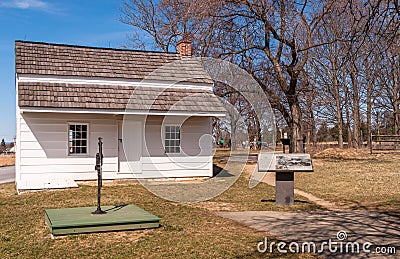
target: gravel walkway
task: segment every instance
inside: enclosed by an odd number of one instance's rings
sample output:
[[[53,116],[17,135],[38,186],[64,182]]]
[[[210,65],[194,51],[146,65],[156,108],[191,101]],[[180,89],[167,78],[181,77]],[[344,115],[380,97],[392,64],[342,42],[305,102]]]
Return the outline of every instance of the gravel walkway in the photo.
[[[392,252],[400,253],[400,219],[382,213],[365,211],[322,211],[300,212],[260,211],[245,211],[241,212],[217,212],[219,216],[237,221],[257,230],[266,232],[270,235],[274,236],[288,244],[295,241],[301,247],[304,242],[312,242],[316,244],[316,249],[317,253],[324,257],[328,257],[332,256],[342,258],[398,258],[400,257]],[[339,243],[335,244],[333,243],[331,251],[326,244],[325,249],[321,250],[321,243],[330,241]],[[377,252],[391,249],[391,254],[377,254]],[[356,242],[360,246],[357,254],[357,249],[349,247]],[[371,243],[364,252],[363,248],[363,244]],[[342,245],[344,253],[340,253],[340,243],[344,244]],[[346,254],[346,245],[349,245],[348,251]],[[274,246],[275,252],[278,247]],[[318,253],[318,249],[323,252]],[[334,249],[337,248],[336,254]],[[263,243],[260,247],[264,247]]]
[[[15,166],[8,166],[6,167],[0,167],[0,184],[12,182],[16,181],[15,180]]]

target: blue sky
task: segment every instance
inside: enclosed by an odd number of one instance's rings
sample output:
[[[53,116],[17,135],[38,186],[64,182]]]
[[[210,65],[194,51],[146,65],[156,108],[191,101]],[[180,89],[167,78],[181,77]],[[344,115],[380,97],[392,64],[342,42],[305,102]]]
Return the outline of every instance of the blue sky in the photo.
[[[121,0],[99,0],[95,1],[83,0],[61,0],[57,1],[43,0],[0,0],[0,112],[0,139],[4,138],[8,141],[12,141],[15,135],[15,75],[14,40],[22,40],[92,46],[117,48],[127,43],[127,35],[132,28],[122,23],[118,19],[120,15]]]

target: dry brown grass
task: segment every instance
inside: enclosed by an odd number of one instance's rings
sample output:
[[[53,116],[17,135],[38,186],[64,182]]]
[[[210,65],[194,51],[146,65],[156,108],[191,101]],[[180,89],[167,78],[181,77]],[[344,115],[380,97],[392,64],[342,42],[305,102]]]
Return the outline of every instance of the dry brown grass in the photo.
[[[359,150],[352,148],[345,149],[335,148],[328,148],[324,150],[313,155],[313,158],[337,159],[373,159],[374,157],[375,156],[369,154],[369,150],[365,149],[357,149]]]
[[[295,187],[302,190],[313,194],[318,197],[333,201],[343,206],[343,208],[364,209],[394,211],[400,215],[400,176],[399,172],[400,164],[400,154],[376,154],[372,155],[364,154],[364,156],[358,154],[355,158],[347,157],[347,156],[340,159],[313,159],[315,173],[296,173]]]
[[[329,148],[313,155],[314,173],[296,173],[295,180],[295,186],[296,188],[310,193],[318,197],[334,202],[344,208],[359,209],[380,210],[389,212],[400,215],[400,175],[399,171],[400,165],[400,154],[395,152],[389,153],[376,153],[371,155],[367,149],[349,149]],[[212,203],[207,204],[210,208],[226,210],[238,209],[239,207],[230,205],[229,200],[223,200],[227,203],[217,204]],[[229,151],[228,149],[217,150],[217,158],[228,155]],[[252,201],[252,208],[256,207],[257,203]],[[243,202],[239,208],[243,208]],[[227,194],[221,197],[227,197]],[[256,195],[255,191],[252,195]]]
[[[13,155],[0,155],[0,167],[7,166],[14,166],[15,164],[15,156]]]
[[[215,210],[233,211],[242,210],[306,210],[319,209],[316,205],[309,203],[304,197],[296,196],[295,207],[275,207],[275,188],[262,183],[252,189],[248,189],[248,177],[249,173],[248,169],[229,190],[210,201],[193,204],[178,204],[159,199],[134,181],[123,181],[105,185],[102,192],[103,204],[107,205],[124,204],[135,204],[162,218],[162,227],[154,230],[78,235],[52,240],[49,235],[49,231],[44,221],[44,209],[51,208],[86,206],[94,206],[96,199],[96,186],[89,186],[93,183],[81,183],[77,189],[31,193],[16,195],[14,184],[0,185],[0,211],[2,227],[0,229],[0,258],[20,257],[25,258],[95,257],[144,258],[231,258],[283,257],[283,254],[259,254],[256,250],[256,245],[268,234],[256,231],[230,220],[221,218],[215,214]],[[347,207],[358,209],[377,209],[399,214],[400,208],[400,175],[397,170],[400,166],[400,155],[393,154],[387,155],[378,154],[362,158],[314,159],[315,173],[296,173],[295,184],[297,188]],[[311,255],[295,255],[289,254],[288,257],[307,258]]]
[[[266,233],[257,231],[231,220],[222,218],[216,215],[214,209],[229,210],[253,210],[257,209],[274,210],[283,209],[275,206],[274,199],[274,188],[262,183],[253,189],[249,189],[247,178],[243,176],[226,192],[210,201],[193,204],[181,204],[169,202],[157,197],[135,182],[124,181],[117,185],[105,184],[102,190],[102,204],[106,205],[129,204],[134,204],[162,218],[161,222],[162,226],[158,229],[90,234],[72,235],[62,238],[51,239],[49,230],[44,221],[44,210],[52,208],[88,206],[96,206],[96,186],[91,186],[90,182],[82,183],[79,188],[72,189],[27,193],[17,196],[14,184],[3,184],[0,188],[0,213],[1,217],[0,240],[0,258],[83,258],[240,258],[311,258],[310,254],[280,254],[276,251],[272,254],[260,254],[256,249],[257,243],[263,240],[268,235],[268,240],[277,241]],[[284,209],[313,209],[317,206],[304,201],[293,208]],[[261,203],[261,199],[269,200]]]

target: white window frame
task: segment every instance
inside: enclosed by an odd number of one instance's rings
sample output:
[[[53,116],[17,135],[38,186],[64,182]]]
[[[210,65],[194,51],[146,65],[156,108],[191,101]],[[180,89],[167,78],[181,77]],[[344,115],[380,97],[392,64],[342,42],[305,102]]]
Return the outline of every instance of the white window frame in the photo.
[[[83,122],[68,122],[67,135],[67,152],[68,156],[88,156],[89,154],[89,123]],[[86,139],[86,153],[70,153],[70,138],[69,133],[71,124],[72,125],[85,125],[87,130]]]
[[[163,135],[164,149],[165,154],[180,154],[182,149],[181,147],[181,143],[182,129],[181,125],[171,124],[167,125],[164,125],[163,129],[164,131]],[[179,138],[167,138],[167,133],[172,133],[176,134],[176,132],[170,132],[172,131],[167,132],[167,127],[178,127],[179,131]],[[179,141],[179,145],[178,146],[174,145],[167,145],[167,141]],[[177,148],[177,147],[179,148],[179,152],[173,151],[172,153],[171,151],[167,152],[167,149],[172,148]]]

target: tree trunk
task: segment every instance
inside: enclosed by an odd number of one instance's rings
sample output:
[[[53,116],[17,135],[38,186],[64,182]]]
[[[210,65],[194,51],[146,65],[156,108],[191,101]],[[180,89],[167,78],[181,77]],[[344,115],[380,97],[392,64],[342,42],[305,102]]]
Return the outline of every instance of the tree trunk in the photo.
[[[393,82],[395,86],[395,105],[394,109],[395,115],[394,113],[395,123],[395,134],[400,135],[400,95],[400,79],[399,75],[400,71],[400,66],[398,66],[397,69],[397,73],[394,73],[393,80]]]
[[[350,100],[347,83],[346,76],[345,74],[343,77],[343,84],[345,95],[345,105],[346,121],[347,133],[347,137],[348,147],[353,147],[352,138],[352,133],[350,123],[350,109],[349,100]]]
[[[312,89],[311,87],[310,93],[305,96],[306,112],[307,119],[304,124],[303,122],[303,127],[302,131],[306,138],[305,139],[305,143],[303,143],[303,145],[307,144],[308,145],[311,143],[314,137],[316,129],[315,128],[315,121],[313,109],[314,107],[314,103],[316,94],[316,88],[314,84],[312,84]],[[307,85],[311,84],[309,83],[311,82],[307,81]]]
[[[361,140],[360,127],[361,124],[360,119],[360,110],[359,112],[360,106],[359,102],[358,81],[358,76],[356,72],[355,72],[353,67],[353,72],[352,70],[350,74],[353,91],[353,137],[354,143],[353,147],[360,148],[361,144]]]
[[[307,137],[307,144],[313,143],[313,146],[315,146],[316,140],[316,133],[315,118],[313,113],[311,110],[310,117],[310,128],[309,135]]]
[[[372,85],[372,84],[368,79],[367,84],[367,124],[367,134],[368,144],[368,148],[371,148],[372,144],[371,140],[372,128],[371,121],[372,123],[372,90],[373,92]]]
[[[400,110],[399,106],[400,102],[398,98],[396,93],[395,99],[393,103],[394,119],[394,134],[398,135],[400,134],[399,130],[400,132]]]
[[[336,67],[334,63],[332,63],[333,65],[332,70],[333,68],[333,79],[334,89],[335,93],[334,93],[337,112],[336,117],[337,115],[338,131],[338,142],[339,148],[343,148],[343,118],[342,114],[341,101],[339,89],[339,83],[338,81]]]
[[[303,141],[302,130],[301,121],[302,123],[302,118],[300,106],[298,102],[297,98],[293,98],[293,102],[289,102],[290,107],[292,116],[291,134],[290,139],[291,139],[290,144],[290,148],[289,152],[292,153],[302,153],[303,151],[302,143]]]
[[[231,114],[231,128],[230,143],[230,147],[232,151],[235,151],[236,149],[236,143],[237,143],[236,139],[238,134],[237,133],[237,126],[238,120],[235,115],[236,114]]]

